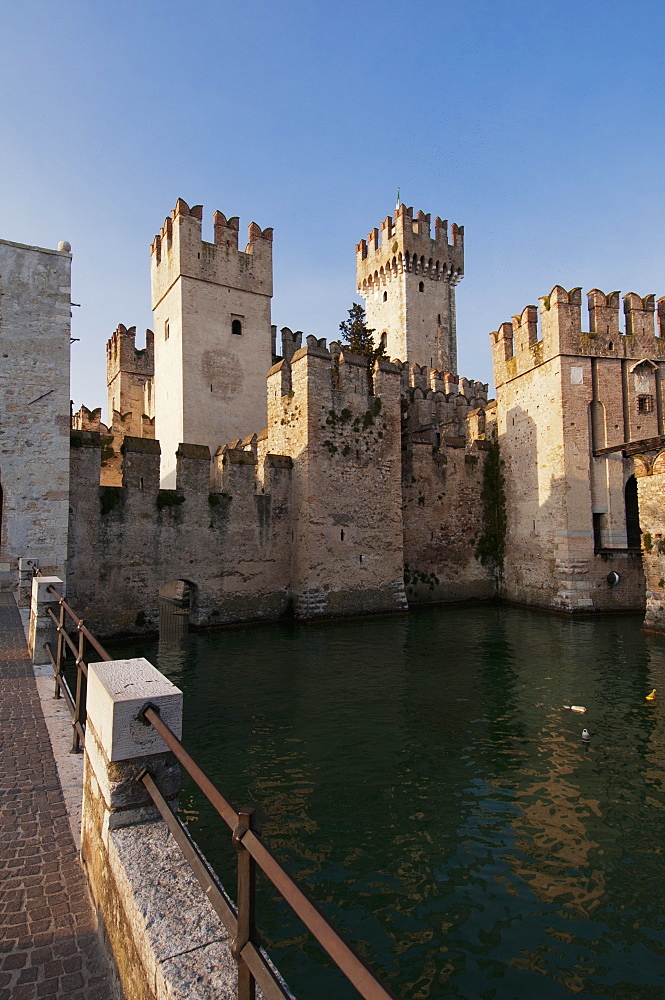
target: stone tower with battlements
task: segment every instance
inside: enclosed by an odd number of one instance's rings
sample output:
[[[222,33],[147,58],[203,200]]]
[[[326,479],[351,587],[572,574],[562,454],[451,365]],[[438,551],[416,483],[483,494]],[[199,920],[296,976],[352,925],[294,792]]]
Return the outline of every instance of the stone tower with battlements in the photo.
[[[375,331],[375,341],[383,340],[389,357],[456,374],[457,364],[455,285],[461,280],[464,270],[463,228],[453,224],[449,243],[447,222],[436,217],[432,236],[429,214],[419,211],[415,219],[412,208],[399,205],[394,217],[388,216],[381,225],[381,232],[376,228],[356,246],[356,270],[358,291],[366,301],[367,326]]]
[[[221,444],[246,435],[248,428],[264,428],[267,421],[265,377],[272,364],[270,301],[272,294],[272,230],[250,223],[246,249],[238,249],[239,220],[236,216],[228,219],[220,212],[214,213],[214,244],[202,241],[202,206],[189,207],[181,198],[151,245],[151,276],[155,339],[155,435],[161,443],[163,488],[175,487],[175,456],[180,442],[207,445],[213,456]]]
[[[136,327],[127,328],[120,323],[106,344],[106,364],[108,399],[107,423],[110,428],[120,421],[124,423],[124,434],[137,437],[151,437],[153,432],[150,423],[153,413],[154,373],[154,340],[152,331],[146,329],[146,347],[138,350],[135,345]]]
[[[497,399],[499,444],[505,481],[507,520],[506,553],[502,583],[503,595],[513,601],[567,611],[642,609],[645,601],[640,552],[640,532],[633,455],[665,442],[665,408],[662,389],[665,364],[665,298],[658,301],[658,333],[655,326],[656,298],[629,293],[623,297],[624,329],[620,329],[620,293],[588,291],[588,328],[583,328],[581,288],[566,289],[557,285],[535,305],[529,305],[491,335]],[[607,582],[612,571],[619,581]]]

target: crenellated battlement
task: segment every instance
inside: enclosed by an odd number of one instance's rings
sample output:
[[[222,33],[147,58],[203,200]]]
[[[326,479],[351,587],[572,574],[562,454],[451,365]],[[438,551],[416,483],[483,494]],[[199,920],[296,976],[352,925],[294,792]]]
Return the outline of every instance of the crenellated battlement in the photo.
[[[578,287],[568,290],[557,284],[548,295],[539,298],[539,307],[528,305],[508,323],[503,323],[491,335],[496,385],[501,384],[559,355],[637,359],[646,357],[665,358],[665,296],[656,302],[654,294],[642,297],[631,291],[623,296],[625,331],[620,331],[620,314],[621,294],[617,291],[605,293],[596,287],[587,293],[588,317],[588,332],[582,328],[582,289]]]
[[[120,371],[150,377],[154,377],[154,334],[150,329],[146,329],[146,346],[142,349],[137,349],[135,344],[136,336],[136,326],[128,328],[120,323],[107,342],[106,347],[106,359],[107,385]]]
[[[367,324],[382,340],[391,356],[411,358],[418,363],[454,372],[457,366],[455,287],[464,275],[464,228],[453,223],[449,241],[447,221],[436,217],[432,229],[431,216],[420,210],[415,217],[411,207],[399,205],[394,215],[387,218],[356,246],[356,276],[358,292],[366,301]]]
[[[452,225],[450,243],[448,236],[448,220],[434,219],[434,235],[431,234],[430,214],[419,211],[414,219],[412,208],[401,205],[396,210],[394,218],[389,215],[381,224],[381,231],[376,227],[356,245],[356,266],[358,290],[366,297],[393,279],[403,274],[416,274],[433,281],[445,280],[456,284],[464,274],[464,226]]]
[[[214,243],[202,240],[203,207],[199,204],[190,208],[183,199],[178,199],[171,215],[166,217],[163,225],[151,244],[151,265],[153,309],[177,278],[182,276],[256,292],[272,296],[272,252],[273,228],[263,229],[254,222],[249,223],[247,243],[243,251],[239,249],[239,218],[235,216],[227,218],[224,213],[217,211],[213,214]]]

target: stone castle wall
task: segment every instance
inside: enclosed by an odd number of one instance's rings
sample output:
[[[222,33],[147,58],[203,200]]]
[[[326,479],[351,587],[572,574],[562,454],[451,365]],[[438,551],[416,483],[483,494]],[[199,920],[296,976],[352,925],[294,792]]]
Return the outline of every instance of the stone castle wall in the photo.
[[[642,535],[642,560],[646,582],[646,612],[644,625],[648,630],[665,633],[665,525],[663,514],[665,507],[665,451],[659,451],[655,456],[639,455],[635,457],[635,471],[638,485],[640,524]]]
[[[69,499],[69,366],[71,319],[71,254],[67,251],[55,251],[0,240],[0,470],[1,502],[0,541],[0,587],[9,588],[15,583],[17,560],[21,557],[38,559],[45,573],[64,577]]]
[[[475,557],[476,542],[482,529],[481,487],[486,448],[484,408],[487,386],[411,366],[379,360],[370,374],[364,360],[309,336],[307,344],[273,367],[268,377],[268,429],[218,449],[212,464],[207,446],[181,444],[176,455],[176,489],[159,489],[160,442],[130,437],[123,439],[122,486],[100,486],[102,443],[100,435],[84,430],[72,434],[72,511],[70,527],[69,597],[99,635],[155,630],[158,618],[158,593],[169,581],[186,580],[194,595],[191,621],[199,626],[275,618],[290,613],[302,618],[399,611],[411,604],[492,596],[492,575]]]
[[[641,609],[644,605],[644,584],[638,547],[627,547],[625,487],[634,470],[632,460],[623,456],[621,448],[608,450],[632,439],[656,435],[662,427],[660,357],[665,356],[662,339],[655,337],[653,297],[624,296],[627,333],[619,333],[619,293],[608,296],[596,289],[589,293],[590,333],[583,332],[581,320],[581,290],[555,287],[550,295],[540,299],[540,310],[531,305],[492,335],[498,410],[498,431],[506,485],[508,524],[502,594],[509,600],[567,611]],[[606,578],[612,569],[620,575],[620,584],[611,588]],[[643,410],[640,400],[646,396],[651,403]]]

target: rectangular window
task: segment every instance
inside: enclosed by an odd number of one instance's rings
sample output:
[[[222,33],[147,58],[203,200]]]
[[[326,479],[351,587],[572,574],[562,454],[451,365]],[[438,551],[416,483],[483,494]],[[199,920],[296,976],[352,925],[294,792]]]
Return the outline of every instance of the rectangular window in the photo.
[[[638,398],[638,413],[651,413],[654,409],[654,400],[652,395],[640,395]]]
[[[164,325],[164,339],[167,340],[169,339],[169,321],[167,320]]]
[[[602,549],[603,545],[603,527],[604,515],[601,513],[592,513],[593,522],[594,550],[597,554]]]

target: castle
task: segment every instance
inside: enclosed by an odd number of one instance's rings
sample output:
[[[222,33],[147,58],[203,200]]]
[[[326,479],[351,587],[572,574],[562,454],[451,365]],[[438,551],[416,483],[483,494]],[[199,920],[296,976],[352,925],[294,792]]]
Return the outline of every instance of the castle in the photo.
[[[159,592],[188,593],[192,623],[204,625],[277,618],[291,612],[301,618],[398,611],[417,604],[501,597],[562,612],[647,609],[647,627],[665,628],[665,548],[660,514],[665,466],[661,364],[665,363],[665,300],[659,300],[656,336],[654,296],[624,295],[625,332],[619,331],[619,293],[589,292],[589,333],[582,330],[581,289],[554,291],[491,334],[497,399],[488,402],[486,385],[458,376],[455,289],[464,272],[464,229],[430,216],[402,205],[356,246],[357,286],[366,304],[367,320],[387,352],[371,366],[340,344],[282,329],[279,345],[271,317],[273,231],[251,223],[245,248],[239,249],[239,219],[215,212],[213,244],[201,239],[203,210],[179,200],[150,247],[154,327],[142,351],[135,348],[135,329],[120,325],[107,343],[108,424],[101,423],[101,410],[82,407],[74,417],[70,451],[53,450],[49,465],[61,491],[43,489],[43,496],[69,497],[69,524],[52,517],[61,548],[48,548],[41,535],[17,531],[32,502],[16,507],[15,468],[3,463],[2,551],[8,580],[18,557],[31,557],[66,580],[68,596],[100,635],[155,630]],[[64,309],[70,254],[0,243],[7,257],[44,268],[64,301],[41,296],[44,356],[60,392],[33,414],[20,399],[20,420],[8,413],[2,432],[15,440],[46,421],[52,428],[38,448],[41,458],[50,452],[54,426],[61,437],[70,420],[60,397],[68,385],[68,330]],[[30,313],[30,293],[17,283],[18,306],[10,316],[0,298],[0,335],[14,352],[26,319],[12,331],[13,315]],[[18,385],[24,371],[7,363],[6,385]]]

